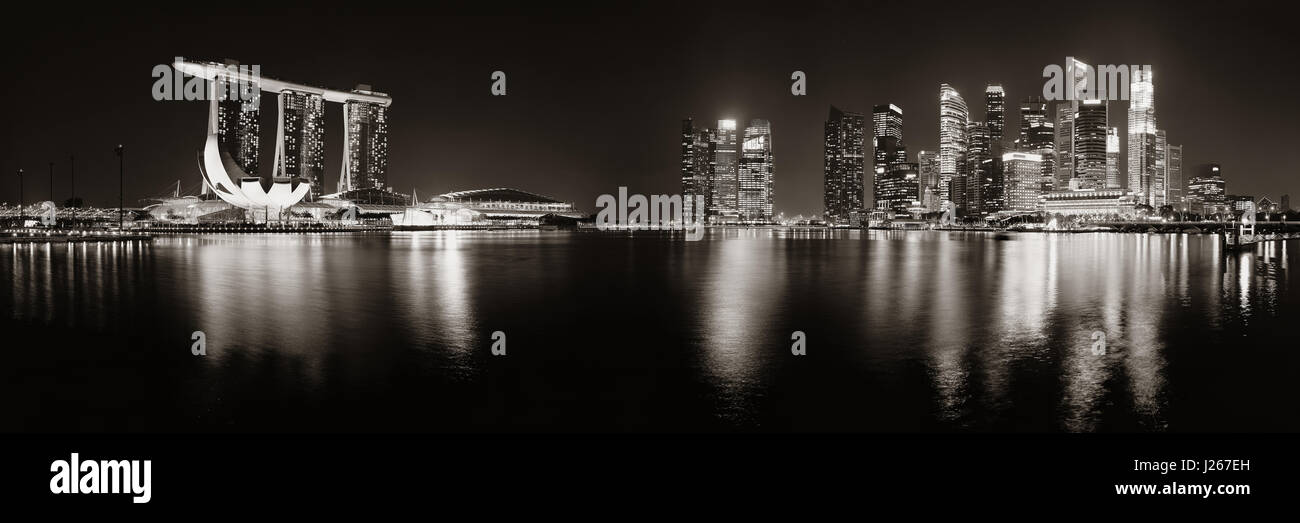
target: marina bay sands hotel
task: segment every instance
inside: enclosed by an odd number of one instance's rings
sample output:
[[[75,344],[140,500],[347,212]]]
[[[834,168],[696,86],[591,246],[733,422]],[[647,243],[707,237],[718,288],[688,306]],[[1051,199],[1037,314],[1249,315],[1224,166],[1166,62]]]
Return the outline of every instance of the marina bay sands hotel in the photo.
[[[210,97],[207,142],[198,160],[204,180],[203,193],[214,193],[228,203],[244,209],[261,210],[267,213],[283,211],[303,200],[314,201],[324,194],[324,115],[326,102],[341,103],[343,108],[344,146],[341,173],[336,187],[338,193],[367,189],[387,190],[388,136],[388,109],[393,99],[362,84],[349,91],[332,90],[248,74],[248,67],[241,70],[237,62],[220,63],[192,61],[178,58],[172,66],[178,72],[208,80]],[[263,188],[259,152],[261,96],[263,92],[276,94],[278,112],[275,148],[270,175],[272,182],[270,191]],[[235,96],[221,96],[230,91],[229,85],[242,90]]]

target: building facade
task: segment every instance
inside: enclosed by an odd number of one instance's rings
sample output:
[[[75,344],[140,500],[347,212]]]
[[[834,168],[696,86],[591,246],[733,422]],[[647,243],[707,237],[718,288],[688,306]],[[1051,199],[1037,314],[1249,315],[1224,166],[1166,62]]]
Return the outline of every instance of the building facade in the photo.
[[[344,103],[345,134],[344,139],[347,144],[347,156],[344,160],[339,183],[339,192],[353,191],[363,189],[388,189],[387,178],[388,156],[388,108],[385,104],[356,100],[351,100]],[[369,95],[384,95],[370,90],[368,85],[360,85],[352,92]]]
[[[1006,174],[1006,211],[1023,212],[1032,212],[1040,210],[1040,196],[1042,195],[1043,157],[1038,154],[1017,152],[1003,154],[1003,163]]]
[[[832,106],[824,126],[824,219],[829,224],[847,224],[851,213],[863,209],[863,180],[865,164],[864,146],[865,118],[861,113],[846,112]]]
[[[771,222],[773,215],[773,198],[774,164],[772,146],[772,134],[770,122],[760,119],[753,119],[744,131],[738,175],[738,208],[741,220],[748,222]]]
[[[967,126],[969,119],[968,108],[964,99],[955,89],[946,83],[940,85],[939,102],[939,150],[940,182],[940,199],[951,202],[961,209],[966,208],[965,195],[966,186],[965,181],[967,165]]]

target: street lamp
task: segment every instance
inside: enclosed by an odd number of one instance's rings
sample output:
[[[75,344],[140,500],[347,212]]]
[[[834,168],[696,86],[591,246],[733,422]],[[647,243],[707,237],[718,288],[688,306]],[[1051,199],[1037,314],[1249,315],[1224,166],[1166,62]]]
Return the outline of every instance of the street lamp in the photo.
[[[123,232],[124,216],[123,214],[124,210],[124,146],[120,144],[116,147],[115,151],[119,159],[119,186],[120,190],[119,197],[119,232]]]
[[[20,168],[17,173],[20,183],[20,194],[19,217],[19,227],[21,228],[25,224],[24,207],[24,197],[23,182],[24,170]]]

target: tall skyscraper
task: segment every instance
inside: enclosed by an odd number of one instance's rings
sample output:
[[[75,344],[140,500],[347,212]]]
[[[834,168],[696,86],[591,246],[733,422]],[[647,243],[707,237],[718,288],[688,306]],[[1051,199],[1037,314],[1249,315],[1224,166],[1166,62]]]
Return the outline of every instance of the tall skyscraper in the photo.
[[[1107,187],[1107,162],[1108,104],[1106,100],[1081,100],[1078,105],[1073,123],[1074,129],[1073,147],[1074,161],[1074,177],[1078,179],[1078,189],[1103,189]]]
[[[719,120],[716,128],[712,136],[713,166],[711,207],[708,214],[716,221],[739,218],[738,198],[739,182],[738,177],[739,143],[735,120]]]
[[[1106,188],[1111,189],[1119,189],[1123,188],[1123,182],[1121,178],[1120,159],[1120,152],[1121,154],[1119,128],[1111,127],[1107,129],[1106,144]]]
[[[213,93],[229,93],[233,89],[239,89],[239,96],[224,96],[216,103],[217,113],[217,138],[220,149],[229,154],[237,165],[248,175],[257,176],[259,167],[260,137],[260,88],[249,79],[245,79],[242,84],[234,82],[227,83],[223,80],[215,80],[210,83]]]
[[[774,168],[771,125],[767,120],[753,119],[744,131],[740,163],[738,172],[739,184],[738,202],[741,219],[750,222],[769,222],[773,215],[773,188]]]
[[[1182,168],[1183,150],[1182,145],[1166,145],[1165,166],[1166,203],[1181,212],[1186,210],[1186,186],[1183,176]]]
[[[1190,180],[1187,191],[1188,212],[1206,215],[1221,213],[1225,211],[1226,193],[1226,184],[1220,166],[1216,163],[1209,163],[1201,166],[1198,170],[1198,175]]]
[[[864,146],[865,119],[862,114],[842,111],[832,105],[824,129],[824,218],[829,223],[848,223],[850,212],[863,209],[863,179],[865,163]]]
[[[273,176],[303,179],[311,184],[309,198],[313,201],[323,193],[324,171],[324,99],[320,94],[285,90],[279,94],[280,116],[283,121],[279,127],[282,135],[277,137],[276,164]]]
[[[1150,69],[1134,71],[1130,84],[1130,97],[1128,113],[1128,153],[1127,169],[1128,189],[1139,195],[1139,202],[1150,205],[1155,201],[1154,186],[1156,171],[1155,161],[1156,153],[1156,122],[1153,81]]]
[[[1055,175],[1052,180],[1050,190],[1057,191],[1068,190],[1070,179],[1074,177],[1075,171],[1074,136],[1077,101],[1063,101],[1055,104],[1056,113],[1054,149],[1055,153]]]
[[[1043,172],[1042,161],[1042,156],[1038,154],[1018,152],[1004,153],[1003,160],[1006,177],[1006,210],[1021,212],[1033,212],[1039,210]]]
[[[902,142],[903,129],[902,110],[894,104],[874,105],[872,118],[874,128],[872,207],[876,209],[894,209],[899,207],[900,203],[897,199],[901,195],[891,188],[890,195],[884,194],[883,187],[886,183],[886,179],[894,175],[896,166],[906,162],[907,156],[905,147]],[[900,204],[905,208],[916,197],[912,197]],[[890,181],[889,185],[896,188],[899,184]]]
[[[1165,131],[1161,129],[1157,129],[1155,139],[1154,170],[1152,177],[1152,193],[1153,197],[1149,200],[1149,205],[1157,209],[1165,204],[1167,200],[1167,164],[1166,160],[1167,148],[1167,136]]]
[[[940,178],[938,156],[937,151],[928,151],[922,150],[917,153],[919,177],[919,199],[928,212],[936,212],[940,210],[941,199],[939,190]]]
[[[340,192],[364,189],[387,189],[388,143],[388,131],[387,106],[379,103],[351,100],[344,103],[344,120],[347,122],[344,139],[347,144],[348,155],[344,160],[338,188]],[[359,85],[353,92],[368,94],[382,94],[371,91],[369,85]]]
[[[1289,194],[1283,194],[1280,198],[1280,212],[1288,212],[1292,210],[1290,203],[1290,199]]]
[[[683,216],[690,220],[703,220],[705,211],[710,208],[711,198],[712,162],[711,133],[709,129],[696,127],[692,118],[683,119],[681,133],[681,163],[680,167],[683,198]],[[695,210],[696,196],[704,196],[704,208]]]
[[[980,215],[989,212],[984,209],[985,193],[991,183],[993,178],[991,153],[992,149],[991,130],[985,122],[970,121],[967,127],[968,144],[967,157],[967,176],[966,193],[964,198],[967,203],[966,212],[970,215]]]
[[[986,122],[989,132],[990,140],[996,148],[1000,147],[1005,133],[1005,92],[1002,86],[998,84],[991,84],[986,87],[985,95],[986,99]]]
[[[959,209],[966,209],[965,195],[966,183],[967,124],[969,120],[968,108],[963,98],[954,88],[945,83],[940,85],[939,103],[940,107],[939,136],[940,194],[942,200],[952,201]]]
[[[1047,103],[1040,97],[1030,97],[1020,104],[1020,130],[1019,137],[1016,141],[1016,149],[1020,151],[1029,151],[1053,147],[1054,133],[1054,124],[1049,118],[1047,110]]]

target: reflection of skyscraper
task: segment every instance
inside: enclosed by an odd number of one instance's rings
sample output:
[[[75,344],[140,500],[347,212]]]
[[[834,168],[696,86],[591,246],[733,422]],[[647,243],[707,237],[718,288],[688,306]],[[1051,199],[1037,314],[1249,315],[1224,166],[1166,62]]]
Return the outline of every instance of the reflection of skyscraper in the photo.
[[[1128,189],[1133,192],[1139,194],[1139,201],[1150,205],[1154,198],[1153,184],[1155,171],[1156,123],[1152,74],[1150,69],[1134,70],[1130,85],[1130,99],[1128,113],[1128,154],[1127,169]]]
[[[1178,211],[1186,211],[1186,186],[1184,181],[1182,169],[1183,149],[1181,145],[1167,145],[1165,159],[1165,176],[1167,204],[1172,205]]]
[[[882,186],[894,172],[897,165],[906,162],[906,147],[902,144],[903,124],[901,107],[891,104],[873,106],[874,145],[873,164],[873,209],[890,209],[899,207],[900,202],[894,200],[901,195],[891,189],[891,195],[884,195]],[[912,197],[902,204],[904,209],[916,197]],[[899,185],[891,181],[890,186]]]
[[[363,189],[387,189],[386,177],[388,162],[388,135],[387,106],[379,103],[350,100],[344,104],[345,138],[348,153],[344,161],[339,183],[339,192]],[[352,92],[366,94],[376,94],[366,85],[360,85]]]
[[[710,188],[712,157],[710,145],[710,130],[696,128],[693,119],[688,118],[682,121],[681,142],[681,163],[680,168],[682,185],[684,217],[691,220],[702,219],[702,213],[710,207],[712,192]],[[705,199],[705,208],[695,209],[696,195],[702,195]]]
[[[850,212],[861,209],[863,204],[864,145],[865,118],[861,114],[842,111],[832,106],[824,130],[824,216],[828,223],[847,223]]]
[[[1073,150],[1074,158],[1074,176],[1079,180],[1078,189],[1102,189],[1107,187],[1107,138],[1108,128],[1107,102],[1103,100],[1085,100],[1078,103],[1073,124],[1074,128]]]
[[[968,108],[964,100],[956,90],[945,83],[940,86],[939,158],[940,174],[940,198],[954,202],[960,208],[965,209],[965,182],[966,168]]]
[[[725,217],[732,218],[739,216],[738,203],[738,135],[735,120],[719,120],[718,125],[713,135],[713,155],[712,206],[709,210],[710,215],[721,218]]]
[[[1119,189],[1123,187],[1121,177],[1120,164],[1120,138],[1118,132],[1118,128],[1111,127],[1107,129],[1106,144],[1106,188],[1113,189]]]
[[[280,92],[279,101],[282,121],[279,131],[282,135],[278,137],[275,176],[294,178],[301,178],[311,184],[309,196],[313,200],[320,196],[323,188],[324,166],[324,98],[318,94],[288,90]]]
[[[738,198],[739,211],[741,218],[747,221],[770,221],[772,217],[773,202],[772,195],[774,169],[772,149],[772,136],[770,124],[767,120],[755,119],[745,128],[738,174],[739,189]]]

